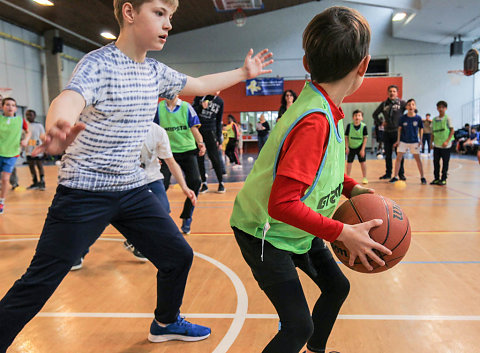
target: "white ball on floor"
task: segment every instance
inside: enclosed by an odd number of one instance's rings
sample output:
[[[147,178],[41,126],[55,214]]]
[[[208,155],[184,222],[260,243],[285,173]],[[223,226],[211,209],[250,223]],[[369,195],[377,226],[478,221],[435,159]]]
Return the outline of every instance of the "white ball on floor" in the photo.
[[[383,160],[384,158],[383,154],[378,154],[377,157],[378,160]]]
[[[252,157],[248,157],[247,160],[249,163],[253,163],[254,162],[254,158]]]
[[[59,160],[58,159],[55,163],[56,166],[60,167],[61,165],[61,161]]]

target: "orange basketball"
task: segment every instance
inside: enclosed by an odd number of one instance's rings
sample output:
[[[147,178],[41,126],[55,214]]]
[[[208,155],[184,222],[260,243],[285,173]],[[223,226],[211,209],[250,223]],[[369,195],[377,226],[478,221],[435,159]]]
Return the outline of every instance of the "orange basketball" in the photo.
[[[388,198],[375,194],[361,194],[346,201],[337,209],[333,216],[334,219],[344,223],[352,225],[365,222],[374,219],[383,219],[382,225],[371,229],[369,234],[372,239],[388,248],[392,251],[392,255],[387,255],[375,250],[378,256],[385,261],[385,266],[381,266],[367,256],[367,258],[373,268],[372,272],[367,270],[358,258],[356,259],[353,267],[349,266],[349,251],[341,241],[336,241],[331,244],[333,251],[339,260],[350,268],[358,272],[371,273],[381,272],[389,269],[401,261],[405,255],[409,247],[411,239],[411,231],[408,219],[398,204]]]

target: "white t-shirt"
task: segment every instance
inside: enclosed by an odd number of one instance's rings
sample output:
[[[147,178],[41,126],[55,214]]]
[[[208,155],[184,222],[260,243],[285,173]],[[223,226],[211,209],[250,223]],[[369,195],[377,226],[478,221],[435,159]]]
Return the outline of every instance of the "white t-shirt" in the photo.
[[[160,171],[160,165],[158,158],[164,159],[173,157],[167,133],[166,133],[165,129],[152,122],[150,130],[147,134],[146,139],[142,147],[140,160],[142,166],[145,170],[146,176],[146,182],[149,183],[165,178]]]

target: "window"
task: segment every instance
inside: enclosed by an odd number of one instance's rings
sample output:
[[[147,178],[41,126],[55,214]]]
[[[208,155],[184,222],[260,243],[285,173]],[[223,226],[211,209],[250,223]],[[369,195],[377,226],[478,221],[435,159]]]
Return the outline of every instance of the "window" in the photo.
[[[276,111],[262,111],[258,112],[240,112],[240,121],[242,132],[244,139],[257,139],[256,124],[259,120],[261,115],[263,114],[266,120],[269,124],[272,130],[277,120],[278,112]]]

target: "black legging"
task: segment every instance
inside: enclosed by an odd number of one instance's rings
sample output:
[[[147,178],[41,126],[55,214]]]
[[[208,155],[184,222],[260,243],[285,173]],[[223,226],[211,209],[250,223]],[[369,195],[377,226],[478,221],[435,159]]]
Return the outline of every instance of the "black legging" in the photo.
[[[217,177],[218,182],[220,183],[223,181],[222,168],[219,156],[217,141],[214,131],[210,130],[205,131],[200,128],[199,130],[202,135],[206,148],[208,156],[211,161]],[[203,156],[198,156],[198,163],[202,182],[206,182],[205,157]]]
[[[275,308],[280,318],[281,328],[263,351],[265,353],[298,353],[306,343],[309,350],[313,352],[324,352],[326,344],[341,307],[349,292],[350,286],[349,282],[337,264],[330,251],[318,237],[313,240],[311,249],[305,254],[298,255],[275,248],[266,240],[262,246],[262,240],[254,237],[236,228],[233,228],[237,242],[247,263],[251,267],[253,275]],[[321,294],[317,301],[311,314],[295,267],[299,268],[309,276],[321,290]],[[263,261],[261,255],[263,251]]]
[[[195,192],[198,197],[198,195],[201,183],[200,174],[198,166],[197,157],[197,150],[180,153],[172,153],[175,160],[179,165],[185,175],[185,181],[188,187]],[[180,218],[185,219],[192,217],[194,207],[191,202],[191,200],[187,197],[185,200],[183,209]],[[162,163],[161,171],[164,176],[164,181],[165,189],[167,190],[170,184],[171,173],[167,167],[166,163]]]
[[[398,132],[396,131],[388,131],[390,132],[384,131],[384,138],[383,143],[384,141],[385,155],[386,175],[390,177],[392,174],[392,156],[394,150],[396,154],[398,150],[392,146],[397,142]],[[400,176],[404,176],[404,159],[402,158],[398,174]]]
[[[238,140],[234,138],[230,137],[227,144],[225,151],[225,153],[229,159],[231,163],[238,164],[240,164],[239,159],[237,152]]]

